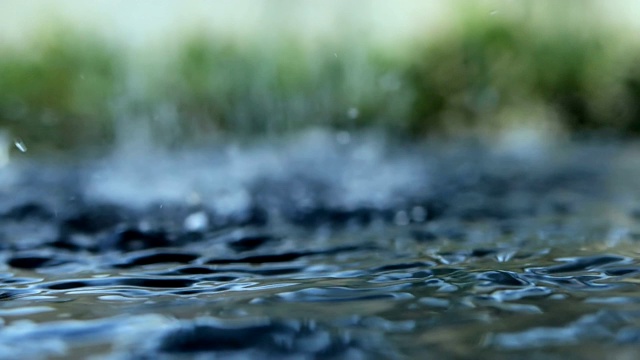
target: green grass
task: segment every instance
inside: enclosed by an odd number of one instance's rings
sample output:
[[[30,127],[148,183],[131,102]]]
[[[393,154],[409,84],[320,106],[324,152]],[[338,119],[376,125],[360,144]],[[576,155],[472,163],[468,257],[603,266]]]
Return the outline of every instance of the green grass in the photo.
[[[310,48],[294,38],[263,44],[258,43],[240,44],[216,38],[197,35],[187,39],[178,49],[175,56],[166,65],[170,70],[167,76],[153,75],[149,104],[165,104],[174,109],[181,137],[193,139],[203,134],[228,133],[239,135],[261,135],[281,134],[315,126],[325,126],[343,129],[356,129],[368,126],[378,126],[386,119],[395,115],[393,100],[389,98],[389,89],[379,82],[394,81],[391,77],[400,75],[383,53],[365,44],[329,43]]]
[[[111,142],[113,120],[109,110],[110,103],[119,90],[124,74],[124,68],[117,51],[97,37],[85,37],[78,33],[67,31],[56,31],[40,38],[35,42],[23,48],[0,47],[0,128],[7,130],[14,136],[22,138],[34,148],[64,149],[97,145]]]
[[[637,80],[637,63],[632,60],[640,51],[639,44],[608,27],[589,12],[589,8],[580,9],[560,1],[553,6],[548,2],[539,2],[554,10],[535,15],[535,4],[529,2],[529,11],[491,15],[485,8],[460,11],[460,18],[449,31],[421,46],[409,71],[411,86],[417,95],[413,104],[410,120],[412,130],[422,133],[440,129],[480,126],[500,127],[508,123],[521,122],[526,119],[511,116],[507,118],[502,114],[513,114],[514,110],[543,109],[547,119],[538,119],[534,121],[558,121],[560,126],[575,131],[611,129],[623,132],[637,128],[639,119],[634,109],[638,101],[638,92],[633,87]]]
[[[640,44],[620,31],[615,31],[580,2],[541,2],[503,9],[495,13],[486,5],[459,1],[455,19],[435,34],[416,34],[411,41],[390,45],[379,44],[354,31],[343,36],[311,43],[294,34],[240,39],[204,33],[184,34],[174,47],[131,50],[97,36],[65,28],[46,32],[19,46],[0,43],[0,128],[23,140],[34,151],[105,149],[142,128],[159,145],[174,146],[204,143],[223,137],[260,137],[284,134],[312,127],[326,127],[352,131],[373,128],[402,135],[419,136],[441,133],[456,133],[470,129],[496,131],[509,126],[548,125],[573,132],[607,130],[625,134],[640,134]]]

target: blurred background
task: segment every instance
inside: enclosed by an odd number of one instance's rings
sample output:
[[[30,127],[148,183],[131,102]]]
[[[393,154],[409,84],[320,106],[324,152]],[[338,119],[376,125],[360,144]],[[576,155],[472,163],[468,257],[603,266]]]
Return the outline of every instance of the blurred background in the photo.
[[[515,139],[596,136],[634,137],[640,130],[640,4],[632,0],[593,1],[583,0],[480,1],[362,0],[354,1],[322,0],[160,1],[0,0],[0,147],[0,162],[6,162],[14,154],[38,155],[99,153],[136,141],[170,149],[197,146],[235,139],[239,141],[270,139],[314,128],[330,129],[347,138],[351,133],[374,131],[402,138],[465,137],[492,139],[505,133],[522,133]]]

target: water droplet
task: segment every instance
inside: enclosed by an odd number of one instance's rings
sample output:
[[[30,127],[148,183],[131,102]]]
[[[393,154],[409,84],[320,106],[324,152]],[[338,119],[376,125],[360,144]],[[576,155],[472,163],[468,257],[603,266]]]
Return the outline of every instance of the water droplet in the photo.
[[[416,222],[423,222],[426,220],[427,214],[426,210],[422,207],[420,206],[416,206],[411,209],[411,218]]]
[[[209,224],[208,216],[205,212],[199,211],[201,212],[196,212],[191,214],[185,218],[184,222],[184,226],[186,230],[193,231],[201,231],[206,230]]]
[[[19,138],[14,140],[14,144],[18,150],[19,150],[24,153],[25,152],[27,151],[27,147],[25,143],[20,139]]]
[[[359,115],[359,110],[355,107],[351,107],[350,109],[349,107],[347,114],[350,119],[356,119]]]
[[[7,165],[8,164],[10,159],[9,156],[9,140],[7,134],[3,131],[0,130],[0,168]]]
[[[491,16],[495,16],[498,12],[497,10],[492,10],[490,13]]]
[[[409,216],[406,211],[399,211],[395,214],[394,219],[394,223],[399,226],[404,226],[409,224],[410,220]]]

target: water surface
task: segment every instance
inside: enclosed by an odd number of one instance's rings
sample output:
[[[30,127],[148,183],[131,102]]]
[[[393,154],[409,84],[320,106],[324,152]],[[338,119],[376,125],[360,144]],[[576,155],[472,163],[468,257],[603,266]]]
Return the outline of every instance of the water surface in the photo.
[[[640,312],[637,193],[633,183],[637,151],[632,144],[598,145],[565,145],[545,151],[507,151],[479,146],[407,145],[361,140],[346,143],[324,133],[296,141],[253,148],[230,147],[170,154],[143,151],[75,166],[35,162],[14,163],[0,170],[1,302],[0,355],[5,358],[95,357],[108,359],[185,358],[425,358],[631,358],[639,350]]]

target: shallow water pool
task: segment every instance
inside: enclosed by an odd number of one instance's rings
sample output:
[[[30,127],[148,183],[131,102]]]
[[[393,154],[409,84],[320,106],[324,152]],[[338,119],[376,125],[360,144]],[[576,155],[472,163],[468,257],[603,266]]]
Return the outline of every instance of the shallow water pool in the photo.
[[[466,146],[446,147],[383,148],[368,143],[328,146],[325,138],[294,145],[247,150],[231,149],[156,156],[153,161],[112,159],[74,166],[39,162],[13,164],[3,169],[0,196],[0,282],[0,358],[70,358],[125,359],[168,358],[350,358],[632,358],[640,348],[640,254],[637,247],[639,215],[633,183],[636,151],[632,144],[567,146],[551,154],[533,156]]]

